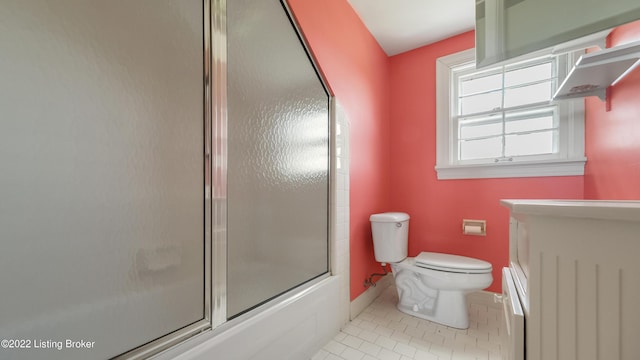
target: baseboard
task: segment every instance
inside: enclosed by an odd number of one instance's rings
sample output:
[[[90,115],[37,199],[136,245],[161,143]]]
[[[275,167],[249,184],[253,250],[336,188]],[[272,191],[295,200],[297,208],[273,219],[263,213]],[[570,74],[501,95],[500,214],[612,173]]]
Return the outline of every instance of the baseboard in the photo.
[[[388,274],[380,279],[377,283],[375,287],[370,287],[364,292],[350,303],[350,319],[353,320],[355,318],[368,306],[389,286],[395,286],[394,279],[392,274]],[[501,309],[501,304],[494,301],[496,295],[500,296],[502,294],[486,291],[478,291],[467,294],[467,302],[485,305],[489,308]]]
[[[485,305],[490,308],[494,308],[499,309],[501,308],[501,304],[497,303],[494,299],[495,295],[502,295],[497,293],[486,291],[479,291],[475,292],[467,294],[467,300],[469,303],[473,303]]]
[[[355,318],[368,306],[389,286],[394,285],[393,276],[392,274],[387,274],[376,282],[376,286],[369,288],[359,296],[351,302],[350,307],[350,319],[352,320]]]

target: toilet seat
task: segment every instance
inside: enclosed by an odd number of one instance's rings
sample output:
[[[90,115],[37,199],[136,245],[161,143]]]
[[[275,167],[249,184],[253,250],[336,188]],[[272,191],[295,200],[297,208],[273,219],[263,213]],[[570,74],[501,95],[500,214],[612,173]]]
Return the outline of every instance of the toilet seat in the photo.
[[[457,255],[429,252],[422,252],[417,256],[415,258],[415,265],[422,268],[455,273],[465,273],[474,274],[489,273],[492,271],[492,267],[491,263],[481,260]]]

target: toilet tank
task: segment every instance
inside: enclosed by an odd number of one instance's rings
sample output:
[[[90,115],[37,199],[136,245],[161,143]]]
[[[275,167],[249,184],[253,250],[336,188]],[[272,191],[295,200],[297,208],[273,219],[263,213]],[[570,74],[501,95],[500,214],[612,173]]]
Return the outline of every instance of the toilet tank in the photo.
[[[398,212],[386,212],[388,213],[372,214],[370,217],[375,257],[376,261],[388,263],[400,262],[407,257],[408,249],[408,240],[409,214]]]

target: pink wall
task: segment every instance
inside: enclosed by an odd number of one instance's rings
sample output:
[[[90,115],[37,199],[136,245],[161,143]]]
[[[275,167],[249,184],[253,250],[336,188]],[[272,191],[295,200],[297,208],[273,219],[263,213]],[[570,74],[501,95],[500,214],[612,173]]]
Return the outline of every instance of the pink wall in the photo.
[[[329,85],[349,116],[351,139],[350,185],[351,225],[351,300],[356,299],[365,289],[361,283],[368,275],[380,269],[374,259],[368,216],[372,213],[387,211],[407,211],[411,216],[409,251],[411,256],[426,250],[466,255],[490,261],[494,267],[494,283],[488,290],[501,291],[500,269],[508,263],[508,211],[498,204],[502,198],[640,199],[640,124],[640,69],[614,88],[612,96],[612,111],[606,112],[603,103],[593,97],[586,100],[586,152],[588,159],[585,176],[505,179],[437,180],[435,170],[435,61],[438,57],[474,47],[473,31],[437,43],[389,58],[384,53],[345,0],[290,0],[290,4],[308,40]],[[488,234],[485,238],[461,235],[462,218],[487,219]],[[640,39],[640,22],[615,29],[610,41],[614,45]]]
[[[334,94],[345,110],[350,121],[350,245],[351,299],[354,299],[364,291],[363,281],[373,272],[379,272],[380,266],[375,262],[368,218],[370,214],[389,210],[389,179],[388,170],[390,162],[389,151],[389,59],[355,13],[346,0],[289,0],[290,5],[326,78]]]
[[[391,58],[391,174],[391,210],[404,211],[411,215],[409,249],[409,255],[414,256],[423,251],[434,251],[475,257],[489,261],[493,266],[494,281],[489,290],[501,292],[501,268],[508,265],[508,210],[499,205],[499,200],[506,198],[563,198],[578,199],[583,197],[583,181],[581,176],[502,179],[437,180],[434,168],[436,156],[435,133],[435,61],[439,57],[474,47],[474,32],[469,32]],[[462,218],[487,219],[487,237],[461,235]]]
[[[584,178],[586,199],[640,199],[640,69],[636,69],[611,89],[611,111],[607,112],[604,103],[597,98],[586,98],[586,117],[585,130],[586,152],[588,159]],[[615,29],[609,36],[608,40],[610,47],[640,40],[640,20]]]

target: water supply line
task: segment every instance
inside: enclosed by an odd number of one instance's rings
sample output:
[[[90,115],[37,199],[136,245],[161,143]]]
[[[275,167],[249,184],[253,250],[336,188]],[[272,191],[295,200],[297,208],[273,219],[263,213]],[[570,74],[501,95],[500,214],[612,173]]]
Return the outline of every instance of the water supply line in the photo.
[[[369,278],[364,280],[364,286],[365,288],[374,287],[376,286],[376,283],[372,281],[374,277],[380,277],[385,276],[389,273],[388,272],[386,268],[386,263],[381,263],[382,268],[384,272],[385,273],[373,273]]]

